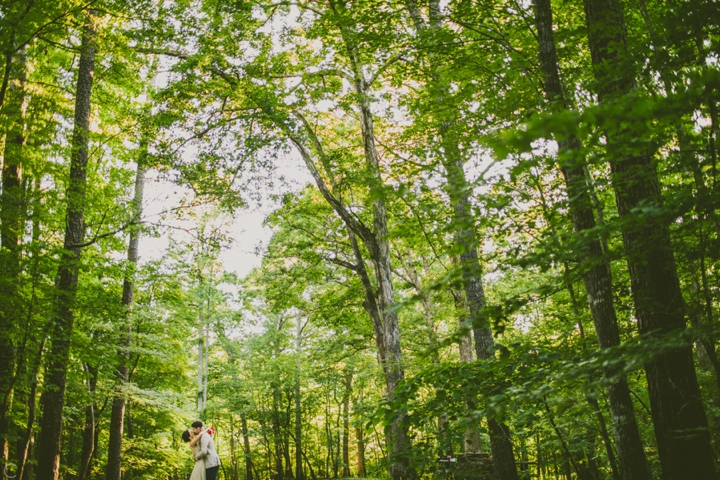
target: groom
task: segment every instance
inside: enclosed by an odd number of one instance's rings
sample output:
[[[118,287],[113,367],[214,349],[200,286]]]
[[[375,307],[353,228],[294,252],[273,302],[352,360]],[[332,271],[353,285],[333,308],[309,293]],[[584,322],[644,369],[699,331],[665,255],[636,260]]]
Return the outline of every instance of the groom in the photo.
[[[220,463],[220,460],[216,452],[212,435],[206,434],[200,437],[198,453],[194,457],[195,461],[205,458],[206,476],[206,480],[216,480],[217,475]],[[192,423],[193,434],[197,435],[204,430],[202,421],[196,421]]]

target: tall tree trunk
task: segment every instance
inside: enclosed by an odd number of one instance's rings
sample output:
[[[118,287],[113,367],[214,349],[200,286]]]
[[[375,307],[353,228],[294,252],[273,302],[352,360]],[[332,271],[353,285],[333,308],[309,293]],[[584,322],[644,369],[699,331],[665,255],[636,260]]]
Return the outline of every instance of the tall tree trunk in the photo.
[[[83,30],[75,104],[75,113],[69,183],[66,198],[67,207],[64,246],[56,279],[56,291],[51,334],[52,346],[50,350],[45,376],[45,390],[41,399],[42,408],[41,433],[38,444],[38,457],[37,480],[57,480],[59,473],[64,397],[71,339],[74,317],[74,301],[76,296],[81,249],[85,234],[84,212],[87,177],[90,108],[96,46],[94,40],[94,14],[91,10],[87,16],[87,22]]]
[[[302,333],[302,325],[298,317],[296,328],[296,363],[295,386],[294,397],[295,395],[295,456],[296,480],[305,480],[305,477],[302,465],[302,454],[303,450],[302,439],[301,388],[300,389],[301,361]]]
[[[353,372],[349,367],[345,373],[345,387],[343,395],[342,414],[343,425],[342,438],[342,459],[343,463],[342,476],[346,478],[351,476],[349,465],[350,465],[349,457],[350,415],[350,398],[352,391]]]
[[[26,469],[27,461],[30,455],[34,438],[33,431],[35,426],[38,379],[42,362],[47,337],[44,332],[41,332],[38,345],[36,349],[36,353],[33,357],[31,366],[28,371],[28,376],[24,383],[30,388],[26,398],[27,419],[24,432],[20,432],[16,452],[18,479],[23,480],[30,477],[30,469]],[[40,279],[38,274],[40,246],[41,202],[39,197],[40,187],[40,175],[35,175],[34,182],[34,193],[32,219],[32,243],[30,249],[32,256],[31,276],[33,279],[31,296],[27,314],[28,326],[34,315],[34,310],[37,303],[37,292]]]
[[[2,115],[7,118],[9,123],[5,139],[2,170],[2,192],[0,198],[0,457],[7,462],[8,456],[9,411],[12,401],[13,386],[16,380],[14,372],[17,352],[16,343],[17,328],[22,307],[18,300],[18,283],[20,272],[23,200],[22,183],[22,165],[23,147],[25,143],[25,109],[26,97],[25,92],[27,72],[25,52],[23,48],[15,54],[11,66],[11,82],[7,91],[7,102],[2,111]]]
[[[36,415],[36,402],[39,371],[41,367],[42,357],[46,341],[44,337],[39,346],[32,369],[32,375],[30,379],[30,391],[27,399],[28,411],[27,421],[25,431],[19,441],[17,451],[17,478],[23,480],[27,470],[27,460],[31,457],[29,456],[33,438],[33,432]]]
[[[353,269],[362,283],[365,300],[362,305],[370,317],[372,322],[374,331],[376,344],[378,351],[378,359],[384,373],[386,368],[386,354],[382,316],[378,306],[375,290],[370,279],[364,259],[355,234],[352,229],[347,227],[348,237],[357,263],[353,267]]]
[[[373,227],[372,235],[364,235],[356,231],[363,239],[371,257],[375,271],[378,306],[382,315],[386,356],[385,376],[388,400],[392,401],[395,396],[395,390],[404,378],[398,316],[395,306],[394,290],[392,280],[391,257],[384,187],[378,154],[375,141],[374,118],[371,109],[370,83],[365,77],[362,61],[357,54],[358,47],[355,43],[355,33],[352,26],[347,24],[341,17],[345,14],[344,5],[331,1],[330,6],[338,17],[340,31],[352,70],[354,85],[360,117],[360,124],[366,168],[369,175],[369,193],[372,199]],[[416,478],[416,473],[409,464],[409,455],[412,444],[407,427],[402,424],[406,413],[401,410],[389,428],[389,472],[393,480],[410,479]]]
[[[85,480],[89,477],[93,455],[94,455],[96,440],[95,434],[97,421],[96,416],[97,405],[95,401],[95,396],[98,378],[98,367],[85,364],[85,368],[88,375],[88,390],[91,397],[91,403],[85,407],[85,422],[83,432],[83,440],[81,454],[79,473],[79,480]]]
[[[279,401],[280,393],[276,382],[272,382],[271,386],[273,398],[272,411],[272,427],[275,456],[275,480],[283,480],[284,476],[283,453],[282,448],[280,419],[279,416]]]
[[[713,194],[706,184],[700,163],[696,151],[679,117],[675,126],[678,143],[680,157],[684,167],[689,169],[692,174],[696,191],[696,209],[702,213],[699,222],[701,259],[699,273],[702,280],[702,289],[706,306],[704,314],[708,325],[713,324],[713,312],[712,303],[707,282],[707,270],[704,265],[705,242],[702,234],[704,217],[712,224],[717,237],[716,241],[720,241],[720,223],[713,200]],[[638,5],[654,48],[661,56],[668,56],[667,50],[658,36],[648,11],[644,0],[639,0]],[[715,381],[720,393],[720,363],[715,350],[714,339],[699,341],[700,347],[705,349],[714,371]],[[711,126],[709,134],[710,148],[714,166],[714,133],[717,123],[717,114],[714,100],[710,97],[707,102],[710,110],[711,118]],[[676,90],[671,74],[665,65],[657,69],[666,92],[671,92]],[[706,74],[707,68],[705,51],[702,38],[698,35],[696,41],[698,52],[698,64]],[[690,320],[693,325],[701,321],[702,315],[690,313]]]
[[[585,265],[582,276],[599,344],[601,349],[620,345],[620,339],[613,299],[612,280],[610,266],[603,254],[601,240],[598,236],[592,235],[580,240],[577,253],[578,259]],[[622,479],[646,480],[651,478],[636,420],[631,395],[625,378],[616,376],[614,371],[606,369],[605,374],[611,380],[607,388]],[[568,140],[559,142],[559,159],[565,180],[571,215],[575,230],[578,234],[595,229],[596,224],[593,212],[593,203],[587,184],[583,158],[577,158],[581,141],[573,137]],[[541,67],[544,75],[544,87],[552,108],[558,110],[566,108],[560,77],[552,28],[552,13],[550,0],[534,0],[535,19],[537,28]]]
[[[241,426],[243,438],[244,451],[245,465],[245,470],[246,480],[253,480],[252,461],[251,457],[250,444],[248,432],[247,421],[246,416],[244,410],[241,413]]]
[[[300,114],[295,114],[305,126],[305,131],[314,148],[309,149],[295,133],[284,129],[300,153],[323,196],[341,218],[352,234],[359,236],[367,249],[374,266],[377,291],[376,296],[366,276],[363,285],[366,297],[365,305],[372,319],[384,372],[389,402],[393,400],[395,390],[404,378],[404,371],[397,311],[393,308],[395,303],[390,256],[387,217],[378,154],[375,147],[373,119],[370,108],[368,86],[358,62],[351,50],[361,117],[361,126],[367,170],[370,176],[370,195],[374,200],[372,205],[373,215],[373,229],[369,228],[360,221],[332,193],[315,165],[312,150],[324,161],[325,157],[320,142],[311,126]],[[409,452],[412,444],[402,420],[406,412],[398,412],[397,419],[391,424],[387,434],[390,451],[389,473],[394,480],[416,478],[416,473],[409,465]],[[360,267],[364,268],[364,261],[348,267],[360,274]],[[358,249],[354,246],[357,260],[362,259]],[[374,313],[372,302],[377,307],[378,315]]]
[[[466,180],[464,169],[457,143],[450,139],[449,132],[442,132],[446,129],[441,127],[441,135],[445,152],[445,168],[448,194],[453,207],[452,228],[454,232],[454,247],[459,252],[462,283],[472,322],[476,356],[480,360],[490,359],[494,342],[489,322],[484,316],[485,298],[482,282],[482,270],[479,263],[474,222],[470,208],[469,194],[470,188]],[[518,476],[509,429],[501,418],[487,417],[494,468],[501,480],[517,480]]]
[[[453,110],[450,114],[439,112],[451,110],[445,107],[436,111],[437,127],[441,148],[440,154],[445,172],[446,188],[453,210],[451,226],[454,235],[453,242],[454,254],[459,256],[459,267],[468,310],[472,321],[476,355],[479,360],[490,358],[494,341],[489,323],[484,317],[485,299],[482,282],[482,270],[479,263],[475,233],[475,224],[470,206],[471,188],[467,181],[464,169],[463,157],[454,128],[457,124],[456,114]],[[503,480],[518,480],[518,476],[509,429],[501,419],[487,417],[491,447],[496,475]],[[423,18],[414,0],[408,0],[406,4],[415,26],[418,42],[422,43],[426,37],[432,37],[442,24],[439,1],[430,0],[428,9],[429,19],[428,23]],[[439,106],[451,97],[449,87],[435,70],[441,61],[432,54],[427,57],[431,64],[430,87]]]
[[[378,157],[375,147],[373,120],[368,99],[368,92],[360,86],[364,79],[356,79],[358,94],[362,100],[360,104],[362,133],[367,163],[375,185],[371,187],[370,193],[375,199],[373,203],[373,241],[367,246],[374,264],[378,296],[378,306],[382,314],[386,355],[385,378],[389,401],[394,401],[395,391],[404,378],[404,370],[400,340],[399,321],[395,303],[390,257],[387,217]],[[402,422],[406,412],[398,412],[397,417],[390,426],[390,474],[393,480],[410,479],[415,478],[416,474],[410,466],[408,455],[412,445],[406,426]]]
[[[365,463],[365,449],[364,434],[362,426],[357,426],[356,429],[357,451],[357,477],[362,478],[366,477],[367,475]]]
[[[622,232],[640,334],[662,335],[683,330],[686,326],[683,302],[670,237],[668,221],[657,215],[635,213],[650,206],[662,209],[662,199],[657,172],[650,152],[644,147],[638,148],[634,143],[637,133],[630,128],[605,131],[608,158],[612,172],[612,180],[619,216],[624,219]],[[696,378],[691,350],[689,346],[656,357],[645,365],[658,450],[664,478],[671,480],[692,478],[717,479],[707,423]],[[601,103],[612,105],[613,101],[631,93],[634,88],[633,66],[629,58],[622,7],[616,0],[584,0],[590,50]]]
[[[139,228],[131,228],[127,254],[127,264],[123,286],[123,291],[121,303],[124,308],[124,319],[125,325],[121,333],[118,354],[120,362],[116,371],[116,386],[112,404],[109,435],[108,456],[106,471],[106,480],[120,480],[121,476],[122,456],[122,446],[124,423],[126,396],[125,390],[128,379],[129,370],[128,363],[129,359],[128,350],[131,345],[132,332],[131,312],[134,299],[134,281],[136,265],[139,258],[139,242],[140,232]],[[145,160],[147,153],[147,138],[141,144],[136,173],[132,211],[132,221],[139,223],[141,219],[146,167]]]
[[[471,427],[467,427],[464,433],[463,450],[466,453],[481,453],[482,449],[479,431],[475,428]],[[464,322],[468,318],[469,314],[467,310],[467,302],[464,291],[459,291],[453,290],[452,293],[456,307],[461,314],[458,318],[458,328],[462,330],[468,329]],[[459,353],[460,361],[466,363],[471,363],[474,361],[472,341],[470,333],[461,335],[459,347]],[[470,410],[476,410],[475,406],[471,404],[468,406]]]

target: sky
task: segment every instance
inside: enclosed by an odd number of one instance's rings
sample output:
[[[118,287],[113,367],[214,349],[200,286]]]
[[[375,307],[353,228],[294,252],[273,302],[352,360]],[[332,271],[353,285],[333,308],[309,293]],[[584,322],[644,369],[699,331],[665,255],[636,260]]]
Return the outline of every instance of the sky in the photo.
[[[236,212],[228,228],[234,240],[231,246],[223,250],[220,256],[220,260],[225,270],[244,277],[254,268],[261,264],[262,254],[272,235],[271,229],[263,226],[263,222],[267,216],[279,207],[279,202],[271,200],[273,195],[299,191],[313,180],[299,154],[293,149],[289,154],[278,157],[274,178],[285,177],[285,182],[276,181],[272,189],[262,185],[258,188],[263,188],[263,201],[251,201],[246,209]],[[161,235],[154,237],[148,235],[141,238],[139,248],[140,264],[162,259],[166,254],[171,237],[182,243],[192,241],[191,233],[196,223],[189,219],[161,219],[161,214],[179,206],[183,198],[192,195],[189,190],[163,178],[158,171],[148,171],[146,175],[143,209],[143,220],[152,224],[162,223]],[[166,87],[170,79],[170,68],[178,60],[170,57],[161,57],[161,67],[153,80],[154,88]],[[189,159],[197,155],[197,149],[188,143],[182,154],[183,158]],[[284,21],[278,20],[271,25],[273,29],[280,31],[284,25]],[[178,132],[177,138],[183,138],[182,132]]]
[[[272,235],[271,230],[263,225],[265,218],[279,207],[279,203],[271,199],[272,194],[279,194],[299,191],[312,180],[299,155],[293,150],[291,154],[279,158],[276,176],[285,178],[286,182],[276,182],[274,188],[265,190],[262,200],[254,201],[246,208],[235,213],[228,228],[233,241],[231,245],[223,250],[220,256],[220,260],[225,270],[244,277],[254,268],[261,264],[262,254]],[[178,241],[191,241],[191,231],[197,226],[193,219],[175,219],[161,220],[161,214],[178,206],[184,196],[190,195],[190,191],[168,180],[163,179],[157,171],[149,171],[146,176],[144,200],[143,204],[144,220],[152,224],[162,223],[161,234],[157,237],[145,236],[141,238],[139,249],[141,264],[162,259],[166,254],[171,237]]]

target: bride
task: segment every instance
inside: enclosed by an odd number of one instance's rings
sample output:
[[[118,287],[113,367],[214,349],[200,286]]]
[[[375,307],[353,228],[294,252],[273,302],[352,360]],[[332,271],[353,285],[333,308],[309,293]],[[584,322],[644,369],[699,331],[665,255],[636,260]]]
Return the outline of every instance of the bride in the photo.
[[[191,443],[189,445],[194,457],[199,451],[199,446],[198,444],[201,436],[207,433],[205,430],[196,435],[190,430],[185,430],[182,434],[183,441]],[[195,462],[194,468],[190,476],[189,480],[205,480],[206,476],[205,459],[203,458]]]

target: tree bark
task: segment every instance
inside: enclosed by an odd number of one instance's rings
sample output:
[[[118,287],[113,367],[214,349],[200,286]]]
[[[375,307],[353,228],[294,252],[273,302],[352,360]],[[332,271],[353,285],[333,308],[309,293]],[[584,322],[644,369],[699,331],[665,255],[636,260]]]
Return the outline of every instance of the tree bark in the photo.
[[[284,476],[283,453],[281,439],[281,430],[279,414],[279,398],[280,396],[279,387],[274,380],[271,385],[273,399],[272,408],[272,427],[274,447],[275,457],[275,474],[274,478],[277,480],[283,480]]]
[[[364,79],[356,79],[356,88],[360,98],[361,126],[367,164],[375,186],[371,186],[370,193],[375,199],[373,203],[373,219],[374,241],[367,246],[374,264],[378,296],[378,307],[382,313],[386,359],[386,383],[389,401],[393,401],[395,390],[404,378],[398,316],[396,311],[390,259],[390,250],[386,210],[378,157],[375,147],[373,121],[369,103],[367,102],[368,94],[360,85],[364,83]],[[393,480],[415,478],[416,474],[410,466],[408,455],[412,445],[406,427],[401,424],[406,412],[400,412],[390,427],[390,474]]]
[[[494,342],[490,326],[483,314],[485,299],[482,282],[482,270],[479,263],[475,233],[475,222],[471,211],[470,200],[471,189],[465,175],[463,157],[457,138],[452,130],[457,123],[454,111],[448,115],[437,112],[437,127],[441,147],[440,154],[445,172],[446,188],[453,210],[451,221],[451,228],[454,236],[453,241],[454,254],[459,256],[458,264],[467,305],[472,323],[476,355],[479,360],[490,358]],[[518,476],[509,429],[502,420],[488,417],[490,440],[496,476],[503,480],[518,480]],[[423,42],[426,36],[430,37],[443,25],[438,1],[429,1],[429,21],[425,22],[415,2],[410,0],[405,3],[413,21],[419,42]],[[430,88],[434,90],[434,97],[439,106],[451,96],[448,87],[433,68],[430,78]],[[434,66],[442,61],[429,54],[428,59]]]
[[[250,442],[248,433],[247,422],[246,416],[244,410],[241,414],[241,427],[243,438],[244,453],[245,463],[245,468],[246,480],[253,480],[253,474],[251,454],[250,446]]]
[[[52,342],[45,374],[45,390],[41,399],[42,408],[41,433],[38,444],[38,457],[37,480],[57,480],[59,473],[64,398],[71,337],[74,319],[74,301],[76,296],[81,249],[85,234],[84,214],[87,173],[91,97],[96,48],[93,20],[95,15],[92,11],[87,14],[87,22],[83,30],[75,103],[75,112],[69,183],[66,198],[67,208],[64,247],[57,274],[55,302],[50,337]]]
[[[44,337],[39,346],[32,369],[32,375],[30,379],[30,391],[27,399],[28,409],[28,414],[26,428],[18,444],[17,453],[17,465],[18,479],[24,480],[26,473],[30,470],[27,466],[27,460],[28,460],[32,444],[34,427],[36,415],[36,402],[39,371],[41,367],[43,353],[46,340]]]
[[[613,299],[612,279],[610,266],[603,254],[601,240],[597,235],[583,233],[592,232],[596,226],[591,195],[588,190],[583,158],[579,158],[580,142],[575,136],[569,139],[559,142],[559,161],[565,180],[571,215],[575,231],[579,236],[588,237],[579,239],[576,249],[578,259],[581,263],[582,276],[599,344],[601,349],[620,345],[620,339]],[[636,420],[631,395],[625,378],[616,376],[614,371],[606,369],[604,374],[611,380],[607,388],[622,479],[647,480],[651,478]],[[552,28],[552,13],[550,0],[534,0],[535,19],[537,28],[541,67],[544,75],[544,88],[552,109],[561,110],[567,107],[559,75],[559,70]]]
[[[295,395],[295,454],[296,480],[304,480],[305,477],[302,465],[302,454],[303,450],[302,441],[301,389],[300,381],[301,367],[302,326],[299,318],[296,318],[296,363],[295,386],[294,397]]]
[[[378,306],[382,315],[386,356],[385,377],[389,402],[394,399],[396,389],[404,377],[398,315],[395,306],[394,290],[392,281],[391,258],[384,188],[379,158],[375,142],[374,123],[370,102],[370,85],[365,76],[360,58],[357,54],[357,46],[352,39],[356,36],[350,26],[340,19],[340,31],[352,70],[352,74],[360,117],[361,133],[369,182],[369,192],[373,201],[372,205],[373,217],[373,231],[371,236],[363,238],[375,268]],[[407,429],[402,423],[406,412],[398,412],[397,417],[390,426],[389,472],[393,480],[414,479],[417,475],[410,465],[408,456],[412,445]],[[341,5],[331,2],[331,8],[339,15],[345,14]]]
[[[361,282],[365,299],[363,306],[371,319],[375,336],[376,345],[378,350],[378,359],[384,373],[386,368],[386,354],[382,316],[378,307],[376,295],[366,267],[364,258],[358,244],[356,235],[351,228],[347,227],[348,236],[356,261],[354,270]]]
[[[367,476],[365,464],[365,450],[364,435],[362,426],[358,426],[356,429],[357,453],[357,475],[359,478],[363,478]]]
[[[463,450],[466,453],[482,453],[480,436],[478,430],[472,427],[467,427],[464,433]],[[458,328],[462,330],[468,328],[464,323],[469,315],[467,311],[467,302],[464,291],[454,291],[452,292],[457,310],[462,313],[458,318]],[[460,361],[466,363],[472,363],[474,360],[472,338],[469,333],[461,336],[459,347],[459,353]],[[475,405],[468,405],[470,410],[475,410]]]
[[[466,180],[464,169],[457,143],[451,140],[448,132],[441,127],[441,136],[445,154],[445,166],[448,194],[453,207],[452,227],[454,231],[454,245],[459,254],[461,275],[465,296],[472,321],[476,356],[480,361],[491,357],[494,344],[491,328],[483,312],[486,303],[482,282],[482,270],[479,264],[474,222],[470,208],[469,194],[470,188]],[[490,443],[496,475],[503,480],[518,480],[518,476],[509,429],[501,419],[488,417],[487,421],[489,429]]]
[[[342,476],[346,478],[351,476],[350,470],[349,449],[350,425],[350,398],[352,391],[353,372],[352,369],[348,368],[345,374],[345,387],[343,395],[342,414],[343,421],[342,442],[342,462],[343,460]]]
[[[358,94],[362,136],[367,169],[370,177],[370,194],[373,199],[373,229],[369,228],[360,222],[330,190],[314,164],[312,152],[295,134],[286,130],[292,143],[296,146],[312,175],[321,194],[334,209],[351,232],[360,237],[368,251],[374,267],[377,295],[364,283],[367,309],[373,319],[378,347],[382,356],[387,392],[389,401],[393,401],[395,389],[404,378],[404,371],[397,312],[394,308],[395,301],[390,260],[390,247],[388,237],[388,227],[382,180],[378,155],[375,145],[373,119],[369,102],[368,86],[356,57],[350,48],[351,63],[354,67],[355,88]],[[402,423],[405,413],[400,411],[397,418],[390,426],[388,437],[390,448],[389,472],[393,480],[398,480],[416,477],[416,472],[410,467],[408,455],[412,444],[406,428]],[[301,121],[317,155],[323,157],[322,147],[312,128],[302,116],[295,113]],[[376,325],[372,306],[369,297],[375,302],[382,324],[382,337],[377,339],[380,325]]]
[[[120,362],[116,371],[116,386],[112,404],[109,435],[108,456],[106,471],[106,480],[121,480],[122,452],[122,447],[126,398],[125,388],[128,381],[129,368],[128,363],[129,359],[128,350],[131,345],[131,322],[130,318],[134,299],[134,283],[135,271],[139,256],[139,242],[140,232],[139,228],[131,228],[127,254],[127,264],[123,286],[123,291],[121,303],[124,308],[124,326],[121,333],[118,354]],[[143,139],[140,146],[140,153],[137,166],[132,209],[132,222],[139,222],[141,218],[145,175],[146,170],[145,159],[147,152],[147,139]]]
[[[702,215],[699,220],[700,244],[700,274],[705,303],[705,310],[704,314],[708,325],[713,323],[713,309],[707,281],[707,270],[704,263],[705,242],[703,232],[703,216],[712,224],[718,240],[720,240],[720,222],[713,201],[713,195],[706,184],[698,157],[689,137],[678,117],[675,127],[681,162],[692,174],[696,190],[696,208]],[[647,10],[644,0],[639,0],[638,6],[646,25],[653,47],[663,56],[669,55],[659,38]],[[714,339],[699,341],[701,348],[705,349],[714,371],[715,380],[720,395],[720,363],[715,350]],[[711,124],[709,135],[710,148],[713,166],[715,164],[714,133],[717,123],[717,114],[714,100],[710,97],[707,102],[710,110]],[[666,92],[671,92],[675,90],[670,72],[667,67],[662,66],[657,69]],[[704,73],[708,72],[702,37],[696,35],[696,42],[698,50],[698,63]],[[695,325],[702,322],[702,314],[697,314],[693,312],[690,316],[691,324]]]
[[[684,307],[670,237],[668,219],[649,213],[637,214],[636,211],[652,207],[662,210],[662,197],[657,173],[651,153],[644,147],[634,146],[636,134],[631,128],[605,132],[608,155],[619,216],[624,219],[622,233],[640,334],[662,335],[683,330],[686,326]],[[653,358],[645,364],[653,420],[663,477],[670,480],[694,478],[717,479],[707,422],[701,399],[693,362],[691,347],[687,346]],[[621,5],[614,0],[584,0],[591,55],[601,103],[611,105],[616,100],[631,93],[635,87],[632,64],[627,51],[626,31]]]
[[[9,410],[12,402],[13,388],[16,380],[15,369],[17,350],[15,337],[22,307],[18,300],[18,283],[20,270],[23,206],[22,165],[23,148],[25,144],[25,113],[27,72],[25,52],[23,48],[14,55],[11,67],[11,82],[7,91],[7,101],[1,113],[10,120],[5,139],[2,170],[2,192],[0,198],[0,455],[4,461],[8,459]]]
[[[95,396],[98,378],[98,367],[92,366],[86,364],[85,368],[88,375],[88,391],[91,397],[91,403],[85,407],[85,422],[83,432],[83,440],[81,454],[79,473],[79,480],[85,480],[89,477],[93,455],[95,450],[96,440],[96,412],[97,406],[94,398]]]

